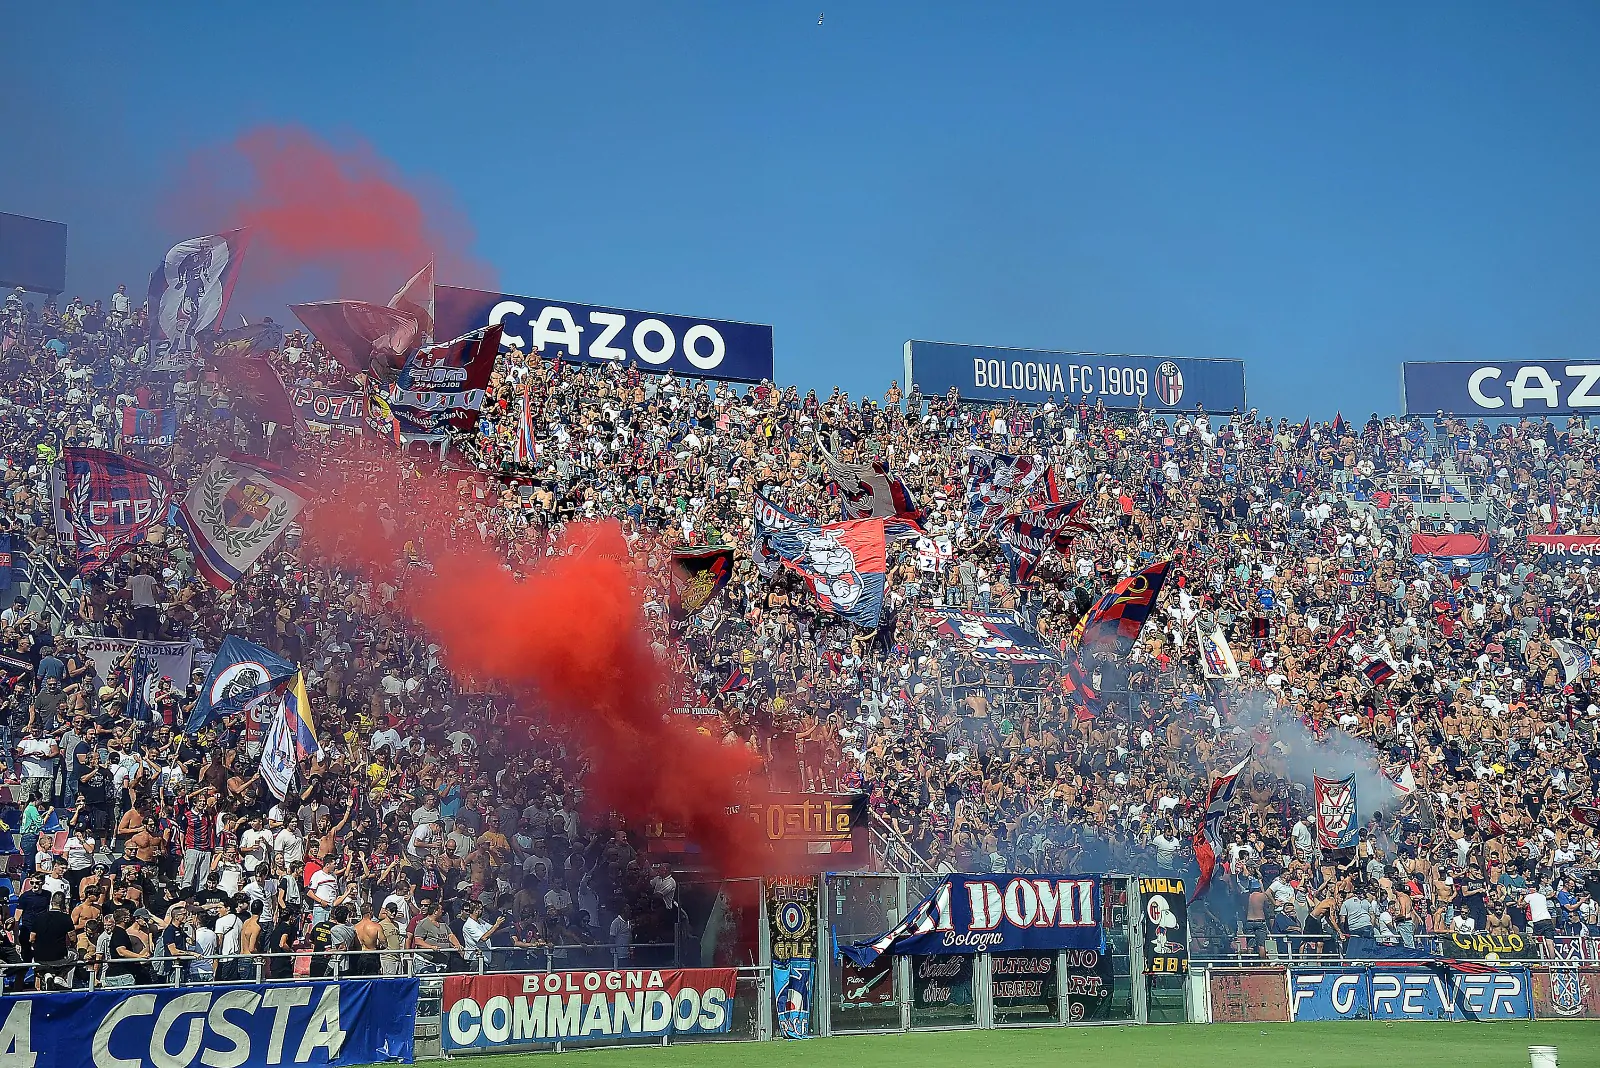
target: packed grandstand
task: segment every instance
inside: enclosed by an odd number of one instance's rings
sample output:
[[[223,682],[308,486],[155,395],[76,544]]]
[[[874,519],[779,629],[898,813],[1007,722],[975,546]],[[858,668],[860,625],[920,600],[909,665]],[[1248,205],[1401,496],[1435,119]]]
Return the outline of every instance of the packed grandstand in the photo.
[[[1595,898],[1597,726],[1585,655],[1600,638],[1600,599],[1590,567],[1542,564],[1528,535],[1600,533],[1596,433],[1584,419],[1479,421],[1384,416],[1314,423],[1292,412],[1112,409],[1064,394],[1039,405],[920,395],[890,381],[879,398],[657,373],[636,363],[582,363],[499,345],[472,420],[423,433],[365,405],[386,369],[354,367],[305,330],[257,330],[174,370],[152,351],[151,307],[122,289],[99,300],[6,299],[0,377],[0,449],[13,571],[30,589],[1,615],[6,681],[0,712],[6,858],[0,957],[11,963],[76,961],[79,985],[235,979],[285,970],[309,947],[314,974],[395,974],[413,948],[453,970],[615,962],[682,938],[681,884],[697,876],[680,832],[585,805],[585,781],[605,753],[579,753],[560,724],[516,715],[505,696],[453,672],[439,640],[399,611],[396,587],[316,558],[292,522],[233,575],[177,506],[227,461],[340,480],[348,503],[429,483],[449,486],[450,524],[405,548],[417,568],[467,542],[490,549],[518,572],[535,569],[572,523],[611,521],[665,579],[639,592],[659,656],[682,667],[674,714],[751,760],[750,789],[780,794],[865,796],[877,864],[928,873],[1120,872],[1210,880],[1190,906],[1193,954],[1335,953],[1350,938],[1403,948],[1446,933],[1600,934]],[[131,472],[166,479],[172,511],[142,518],[137,539],[99,547],[59,536],[64,511]],[[205,682],[230,662],[224,640],[250,642],[299,673],[258,715]],[[825,566],[849,520],[878,523],[882,587]],[[1317,774],[1357,791],[1347,843],[1328,849]],[[132,462],[114,471],[86,460],[63,504],[62,462],[109,453]],[[1235,768],[1238,792],[1206,833],[1207,795]],[[263,418],[279,393],[321,404],[304,419]],[[282,385],[276,394],[237,374],[239,360],[262,361]],[[131,640],[190,668],[166,678]],[[45,974],[10,968],[7,987],[30,986]],[[312,745],[273,735],[315,723]]]

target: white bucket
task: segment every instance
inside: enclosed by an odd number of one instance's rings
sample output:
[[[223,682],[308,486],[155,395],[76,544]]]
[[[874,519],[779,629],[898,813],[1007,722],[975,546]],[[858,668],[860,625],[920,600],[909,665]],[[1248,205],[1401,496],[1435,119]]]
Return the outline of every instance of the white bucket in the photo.
[[[1558,1068],[1557,1046],[1529,1046],[1531,1068]]]

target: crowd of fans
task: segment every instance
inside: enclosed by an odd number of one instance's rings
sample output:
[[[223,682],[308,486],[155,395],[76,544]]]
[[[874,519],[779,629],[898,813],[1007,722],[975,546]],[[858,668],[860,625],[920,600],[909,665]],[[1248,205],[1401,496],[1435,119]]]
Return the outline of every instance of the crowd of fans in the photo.
[[[510,701],[450,675],[446,652],[397,610],[397,588],[309,560],[292,534],[226,594],[199,579],[187,541],[169,528],[86,577],[57,545],[49,510],[47,469],[69,444],[117,448],[123,408],[176,408],[180,432],[170,449],[128,448],[187,483],[213,454],[249,448],[371,481],[455,480],[460,500],[455,522],[414,548],[423,558],[471,538],[531,567],[567,522],[615,516],[644,552],[732,543],[740,551],[733,581],[687,624],[672,624],[659,597],[647,605],[662,654],[682,667],[684,716],[761,758],[771,789],[868,793],[874,820],[896,853],[942,871],[1193,872],[1192,840],[1210,776],[1253,751],[1239,802],[1224,823],[1225,865],[1193,914],[1197,946],[1323,947],[1364,935],[1393,945],[1444,932],[1600,933],[1588,872],[1600,861],[1596,832],[1573,813],[1596,803],[1600,714],[1584,679],[1567,686],[1551,639],[1600,639],[1600,577],[1541,566],[1525,536],[1552,528],[1600,533],[1600,436],[1581,419],[1470,425],[1444,417],[1307,425],[1245,413],[1110,411],[1076,397],[1024,408],[889,391],[879,400],[664,376],[511,353],[501,359],[481,426],[449,444],[444,466],[335,429],[266,438],[209,373],[152,374],[144,310],[119,289],[107,302],[34,305],[20,292],[5,301],[0,381],[0,451],[13,551],[55,564],[74,599],[63,631],[23,601],[0,614],[0,651],[14,659],[0,703],[0,754],[12,784],[0,954],[13,961],[76,962],[112,984],[289,970],[307,945],[313,971],[395,972],[413,948],[443,968],[580,959],[589,945],[618,960],[672,939],[682,917],[674,874],[652,854],[646,828],[586,812],[579,747],[554,724],[507,732]],[[843,462],[886,461],[925,507],[924,539],[892,545],[882,626],[872,632],[823,613],[795,574],[762,575],[750,558],[754,495],[821,523],[840,518],[819,443]],[[325,754],[281,803],[265,789],[240,716],[184,732],[206,661],[227,633],[262,643],[303,666]],[[1174,560],[1173,576],[1131,654],[1087,661],[1099,700],[1087,706],[1053,667],[986,666],[936,630],[921,609],[934,604],[1013,613],[1057,647],[1109,584],[1158,559]],[[1092,526],[1018,584],[994,538],[963,523],[969,447],[1039,457]],[[162,680],[148,724],[130,719],[125,662],[100,679],[76,640],[91,635],[189,640],[199,654],[194,678]],[[1413,561],[1410,545],[1426,500],[1455,494],[1487,515],[1495,565],[1478,576]],[[1317,848],[1309,787],[1311,768],[1360,767],[1361,844],[1338,854]],[[315,341],[295,333],[270,358],[287,386],[357,387]],[[1238,680],[1206,681],[1197,662],[1196,626],[1223,628],[1242,668]],[[1356,667],[1371,654],[1393,662],[1395,678],[1374,686]],[[519,449],[525,397],[536,447]]]

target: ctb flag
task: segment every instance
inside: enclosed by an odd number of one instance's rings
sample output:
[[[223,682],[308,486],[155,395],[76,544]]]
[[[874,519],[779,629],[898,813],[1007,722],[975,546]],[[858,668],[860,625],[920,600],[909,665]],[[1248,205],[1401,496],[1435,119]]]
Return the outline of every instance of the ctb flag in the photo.
[[[223,321],[250,233],[241,229],[219,234],[191,238],[172,247],[152,275],[149,289],[150,353],[154,370],[180,369],[193,363],[201,350],[203,337]]]
[[[75,551],[80,572],[88,575],[144,539],[151,527],[166,520],[172,487],[166,471],[116,453],[94,448],[67,447],[52,475],[52,506],[59,539]]]

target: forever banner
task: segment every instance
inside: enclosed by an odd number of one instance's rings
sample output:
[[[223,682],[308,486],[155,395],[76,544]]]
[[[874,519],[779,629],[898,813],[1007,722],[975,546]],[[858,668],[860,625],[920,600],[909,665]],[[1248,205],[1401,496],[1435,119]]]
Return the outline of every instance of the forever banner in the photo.
[[[720,1034],[730,1031],[737,972],[734,968],[668,970],[630,969],[462,976],[449,976],[444,980],[442,1003],[442,1044],[445,1050],[485,1049],[528,1044],[547,1044],[664,1037],[673,1034]]]
[[[5,1063],[36,1068],[76,1068],[89,1064],[122,1068],[160,1068],[196,1064],[234,1068],[266,1068],[285,1064],[339,1068],[388,1061],[412,1062],[419,981],[415,977],[302,984],[164,988],[135,992],[126,989],[14,995],[0,1002],[0,1041]]]
[[[875,938],[838,947],[841,953],[861,966],[871,965],[881,954],[990,953],[1026,950],[1104,950],[1098,878],[997,874],[985,876],[949,875],[929,895],[910,909],[903,921]]]

